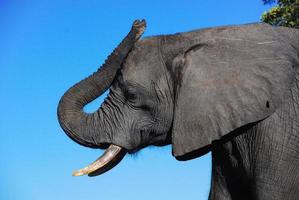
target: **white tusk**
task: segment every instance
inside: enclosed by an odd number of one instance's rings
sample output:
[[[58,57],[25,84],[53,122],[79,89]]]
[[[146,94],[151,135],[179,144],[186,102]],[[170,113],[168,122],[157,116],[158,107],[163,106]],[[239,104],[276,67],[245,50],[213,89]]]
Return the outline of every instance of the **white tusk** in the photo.
[[[75,176],[79,176],[89,174],[96,171],[106,167],[110,162],[114,162],[115,158],[122,152],[123,148],[116,145],[111,144],[106,150],[103,155],[98,158],[97,160],[85,167],[79,170],[76,171],[71,175]]]

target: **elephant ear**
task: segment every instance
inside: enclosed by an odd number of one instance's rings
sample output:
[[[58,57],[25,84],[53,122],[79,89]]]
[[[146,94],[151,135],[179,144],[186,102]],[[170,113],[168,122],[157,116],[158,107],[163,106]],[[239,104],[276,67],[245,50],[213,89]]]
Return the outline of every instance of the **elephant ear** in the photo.
[[[263,119],[274,113],[281,103],[285,92],[290,89],[294,79],[294,57],[290,56],[294,50],[291,46],[284,42],[281,42],[277,37],[273,36],[273,30],[263,31],[263,25],[257,26],[241,27],[239,31],[237,28],[231,28],[215,30],[203,30],[200,39],[200,44],[195,45],[174,59],[173,67],[181,73],[176,77],[181,77],[177,84],[172,138],[173,150],[173,155],[179,160],[186,160],[192,158],[194,152],[197,156],[208,152],[213,141],[218,140],[232,131],[247,124],[255,122]]]

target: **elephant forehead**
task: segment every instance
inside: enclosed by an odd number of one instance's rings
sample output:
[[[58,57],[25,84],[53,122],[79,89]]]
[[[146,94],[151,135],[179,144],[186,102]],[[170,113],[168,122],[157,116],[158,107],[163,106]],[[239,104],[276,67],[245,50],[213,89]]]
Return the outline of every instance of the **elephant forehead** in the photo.
[[[134,49],[127,58],[123,66],[122,71],[123,77],[125,81],[131,81],[136,82],[140,84],[147,84],[157,80],[161,75],[161,71],[162,63],[160,62],[158,49],[152,46],[147,47],[149,48],[142,47],[144,48],[138,48]]]

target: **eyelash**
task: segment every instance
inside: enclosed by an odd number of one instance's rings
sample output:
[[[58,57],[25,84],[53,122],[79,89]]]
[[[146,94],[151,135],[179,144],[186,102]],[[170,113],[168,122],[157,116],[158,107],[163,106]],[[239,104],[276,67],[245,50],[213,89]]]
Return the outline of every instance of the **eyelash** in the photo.
[[[128,95],[127,93],[127,98],[128,100],[132,100],[133,101],[137,99],[137,95],[130,93]]]
[[[126,90],[124,96],[125,94],[125,98],[130,101],[136,101],[137,99],[137,95],[135,94],[133,94],[135,93],[129,90]]]

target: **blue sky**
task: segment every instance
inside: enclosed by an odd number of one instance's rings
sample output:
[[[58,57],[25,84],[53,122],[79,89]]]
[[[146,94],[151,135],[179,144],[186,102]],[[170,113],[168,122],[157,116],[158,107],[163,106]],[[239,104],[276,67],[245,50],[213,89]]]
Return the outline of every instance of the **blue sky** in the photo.
[[[0,134],[1,138],[0,151],[0,199],[11,200],[44,200],[119,199],[130,200],[141,199],[145,200],[186,199],[207,199],[210,187],[211,161],[210,154],[187,162],[178,162],[171,154],[171,147],[157,148],[151,147],[143,150],[135,157],[127,156],[117,167],[105,174],[94,178],[84,177],[71,177],[72,171],[84,166],[99,156],[103,151],[85,148],[71,141],[63,132],[59,126],[56,115],[56,110],[58,102],[63,93],[73,84],[95,71],[98,67],[127,33],[134,19],[146,18],[148,26],[144,36],[173,33],[214,26],[258,22],[262,13],[270,7],[263,5],[261,0],[242,1],[232,0],[205,1],[201,0],[129,1],[85,1],[73,0],[57,1],[31,0],[21,1],[13,0],[9,1],[0,0],[0,93],[1,105]],[[101,97],[89,105],[86,109],[92,112],[104,98]]]

